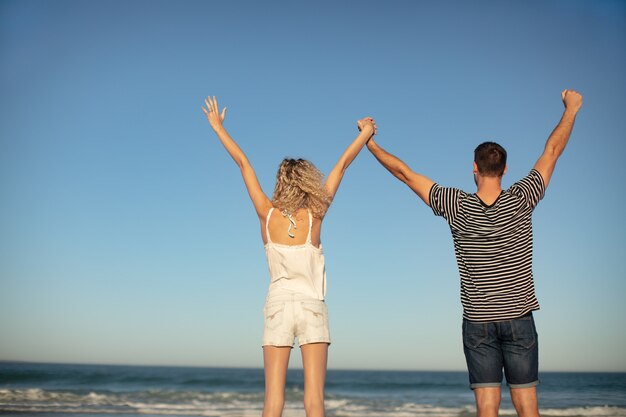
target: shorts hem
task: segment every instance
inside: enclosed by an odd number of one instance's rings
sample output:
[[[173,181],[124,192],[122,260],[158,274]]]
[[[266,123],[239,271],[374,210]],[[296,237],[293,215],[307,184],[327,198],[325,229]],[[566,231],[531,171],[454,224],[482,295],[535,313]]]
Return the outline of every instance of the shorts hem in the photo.
[[[322,338],[324,339],[311,339],[300,341],[299,340],[299,345],[300,347],[307,344],[325,343],[329,345],[331,344],[331,343],[330,339],[326,338]]]
[[[480,388],[501,387],[501,382],[491,382],[487,383],[472,383],[470,384],[470,388],[473,390],[479,388]]]
[[[277,347],[288,347],[292,348],[294,347],[294,343],[288,343],[270,342],[263,342],[262,345],[262,347],[268,346]]]
[[[535,381],[529,383],[519,384],[508,384],[509,388],[515,389],[518,388],[529,388],[536,387],[540,382],[539,380],[535,380]]]

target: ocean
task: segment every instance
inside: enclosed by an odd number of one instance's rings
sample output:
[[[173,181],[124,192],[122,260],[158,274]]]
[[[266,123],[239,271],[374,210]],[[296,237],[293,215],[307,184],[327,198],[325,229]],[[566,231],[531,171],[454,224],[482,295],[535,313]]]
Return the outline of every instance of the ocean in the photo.
[[[83,365],[17,363],[0,363],[0,414],[5,416],[36,417],[55,417],[66,416],[79,417],[149,415],[232,417],[261,416],[264,383],[262,369]],[[469,389],[466,372],[381,371],[331,370],[327,374],[326,397],[327,417],[469,417],[475,414],[473,395]],[[565,373],[543,372],[538,390],[542,415],[565,417],[570,416],[601,417],[626,416],[626,373]],[[303,396],[302,370],[294,369],[288,372],[284,417],[304,417],[302,402]],[[501,415],[516,415],[505,390],[504,390]]]

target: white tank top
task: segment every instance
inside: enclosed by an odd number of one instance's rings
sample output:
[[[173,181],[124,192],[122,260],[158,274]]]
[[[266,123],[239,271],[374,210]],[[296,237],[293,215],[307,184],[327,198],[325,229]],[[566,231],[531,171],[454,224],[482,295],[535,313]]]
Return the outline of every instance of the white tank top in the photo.
[[[281,295],[297,294],[324,301],[326,290],[326,278],[324,256],[321,243],[319,247],[315,247],[311,242],[312,216],[308,209],[309,227],[306,243],[299,245],[286,245],[272,242],[269,231],[269,221],[274,208],[271,208],[268,213],[266,223],[266,233],[267,241],[265,248],[270,274],[270,282],[268,298]]]

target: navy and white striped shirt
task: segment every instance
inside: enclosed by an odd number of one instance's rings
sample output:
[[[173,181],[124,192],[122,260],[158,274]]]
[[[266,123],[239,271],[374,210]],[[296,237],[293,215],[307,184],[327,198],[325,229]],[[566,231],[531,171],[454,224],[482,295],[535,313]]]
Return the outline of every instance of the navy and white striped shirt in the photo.
[[[479,199],[476,194],[469,194],[459,189],[442,187],[435,183],[430,191],[430,204],[435,214],[446,218],[452,233],[456,257],[461,280],[461,300],[463,307],[463,317],[468,320],[480,322],[504,320],[517,318],[531,311],[540,309],[535,294],[532,270],[532,254],[533,244],[531,216],[534,208],[544,195],[545,187],[540,173],[534,168],[527,176],[504,191],[492,205],[487,205]]]

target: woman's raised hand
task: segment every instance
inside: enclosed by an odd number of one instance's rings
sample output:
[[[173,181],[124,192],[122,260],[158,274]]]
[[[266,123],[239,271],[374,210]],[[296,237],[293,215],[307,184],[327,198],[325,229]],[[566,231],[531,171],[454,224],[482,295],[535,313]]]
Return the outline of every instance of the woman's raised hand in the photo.
[[[373,118],[369,117],[364,118],[357,121],[357,127],[359,131],[362,131],[366,126],[370,126],[372,129],[372,136],[376,134],[377,132],[377,127],[375,122]]]
[[[203,106],[202,108],[212,128],[216,130],[221,127],[224,120],[225,119],[226,107],[224,107],[220,115],[218,104],[214,95],[211,99],[210,95],[205,101],[206,108]]]

